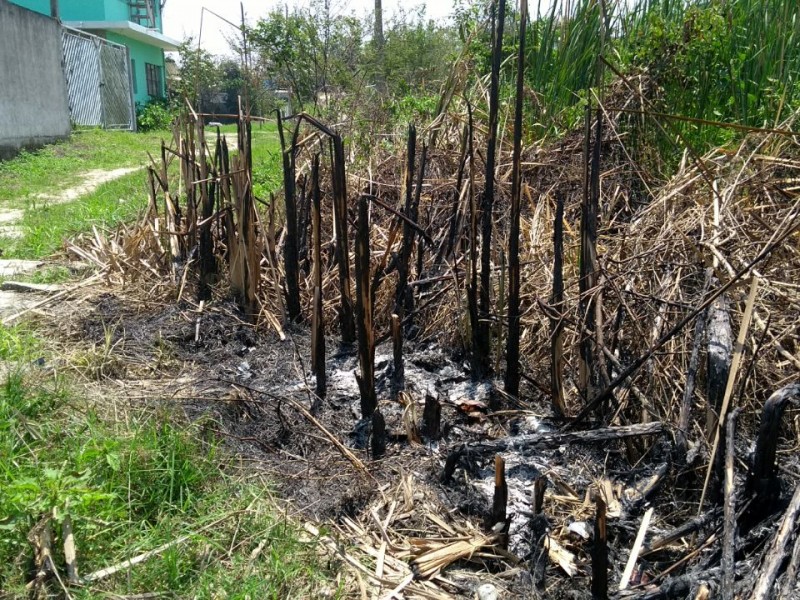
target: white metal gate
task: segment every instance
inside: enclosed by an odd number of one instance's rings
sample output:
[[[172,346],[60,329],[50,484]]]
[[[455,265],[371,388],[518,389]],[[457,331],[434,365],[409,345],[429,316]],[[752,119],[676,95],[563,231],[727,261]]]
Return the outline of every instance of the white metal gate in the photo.
[[[130,62],[128,50],[124,45],[117,44],[81,31],[65,27],[61,30],[64,55],[64,66],[68,92],[71,119],[77,125],[133,130],[135,126],[135,111],[131,86]]]

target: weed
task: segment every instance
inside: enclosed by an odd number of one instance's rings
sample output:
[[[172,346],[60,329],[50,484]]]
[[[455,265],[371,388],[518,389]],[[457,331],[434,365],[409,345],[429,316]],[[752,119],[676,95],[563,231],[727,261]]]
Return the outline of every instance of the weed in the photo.
[[[40,372],[12,371],[0,387],[0,596],[24,597],[32,563],[32,550],[26,536],[44,516],[52,521],[54,560],[61,566],[63,559],[60,523],[69,514],[76,542],[80,572],[83,576],[166,544],[173,544],[149,560],[89,586],[71,590],[73,598],[88,599],[107,593],[127,595],[163,591],[196,598],[256,598],[319,597],[319,592],[336,593],[326,582],[332,579],[311,543],[301,541],[295,526],[278,516],[267,486],[256,479],[240,477],[226,466],[215,439],[204,433],[203,423],[189,424],[168,408],[135,410],[117,406],[113,411],[79,400],[62,379],[48,379]],[[30,328],[0,328],[5,359],[25,358],[41,347]],[[106,328],[104,347],[113,348],[113,328]]]
[[[103,325],[103,339],[101,343],[94,343],[87,349],[78,351],[72,356],[70,361],[72,365],[80,373],[91,379],[100,380],[107,378],[118,378],[124,376],[126,369],[126,365],[123,354],[124,346],[124,336],[117,336],[115,327]]]
[[[24,325],[20,325],[10,326],[0,325],[0,359],[13,364],[27,362],[35,358],[37,354],[41,351],[41,346],[40,342],[31,329]]]

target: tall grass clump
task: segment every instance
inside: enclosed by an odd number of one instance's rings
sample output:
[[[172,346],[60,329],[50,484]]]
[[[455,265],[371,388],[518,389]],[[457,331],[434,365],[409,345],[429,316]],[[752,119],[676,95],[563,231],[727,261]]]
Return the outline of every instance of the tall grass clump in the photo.
[[[685,2],[670,0],[645,0],[633,6],[623,18],[622,35],[617,43],[618,52],[626,67],[646,73],[653,83],[653,104],[659,111],[694,118],[768,127],[776,126],[787,115],[800,97],[800,4],[793,0],[696,0]],[[723,143],[731,137],[731,133],[700,125],[680,123],[674,126],[690,141],[700,146]]]
[[[800,97],[800,4],[793,0],[615,0],[603,3],[592,0],[558,0],[552,4],[541,2],[532,9],[532,22],[527,35],[526,84],[528,95],[526,134],[533,137],[557,136],[580,125],[586,100],[602,96],[616,75],[607,68],[600,80],[605,90],[596,90],[600,54],[624,74],[633,78],[642,75],[646,84],[629,93],[634,96],[642,92],[647,100],[634,102],[629,107],[705,120],[772,127],[787,116]],[[647,143],[667,146],[680,136],[700,153],[712,145],[723,145],[735,137],[731,131],[701,124],[660,119],[669,139],[656,139],[658,128],[651,126]],[[478,35],[473,53],[479,74],[488,73],[485,36]],[[504,79],[510,82],[514,67],[513,61],[505,61]],[[510,33],[504,46],[509,56],[517,43]],[[472,14],[474,28],[479,20],[478,15]],[[648,121],[631,117],[631,123]],[[519,19],[511,10],[509,20]]]

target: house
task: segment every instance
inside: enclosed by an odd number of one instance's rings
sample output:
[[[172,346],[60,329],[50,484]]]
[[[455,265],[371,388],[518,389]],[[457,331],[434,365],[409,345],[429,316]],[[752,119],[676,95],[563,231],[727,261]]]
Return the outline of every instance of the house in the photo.
[[[166,96],[166,70],[164,52],[177,50],[179,42],[164,35],[162,27],[162,10],[163,0],[9,0],[13,3],[41,14],[57,16],[66,27],[77,29],[129,48],[133,98],[137,104],[144,104],[153,98],[162,98]]]

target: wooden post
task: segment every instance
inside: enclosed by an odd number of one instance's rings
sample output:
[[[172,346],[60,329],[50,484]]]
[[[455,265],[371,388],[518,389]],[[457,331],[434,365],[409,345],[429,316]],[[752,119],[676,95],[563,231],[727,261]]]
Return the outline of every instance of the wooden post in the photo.
[[[508,248],[509,280],[508,309],[508,334],[506,348],[507,365],[504,385],[506,393],[513,397],[519,396],[520,372],[520,270],[519,247],[521,208],[521,149],[525,59],[525,47],[527,20],[527,0],[520,0],[520,32],[517,62],[517,72],[512,162],[511,220]]]
[[[50,0],[50,15],[53,19],[60,20],[59,0]]]
[[[320,399],[324,399],[326,394],[325,338],[322,291],[321,235],[321,195],[319,181],[319,168],[320,158],[318,154],[313,157],[312,166],[312,225],[313,271],[312,275],[313,285],[312,336],[312,367],[316,379],[315,394]]]
[[[566,414],[563,385],[563,377],[564,355],[563,351],[564,323],[562,317],[564,310],[563,255],[563,229],[564,197],[562,193],[557,193],[556,200],[557,204],[554,225],[554,250],[552,307],[558,314],[551,317],[551,389],[553,409],[556,415],[563,418]]]

